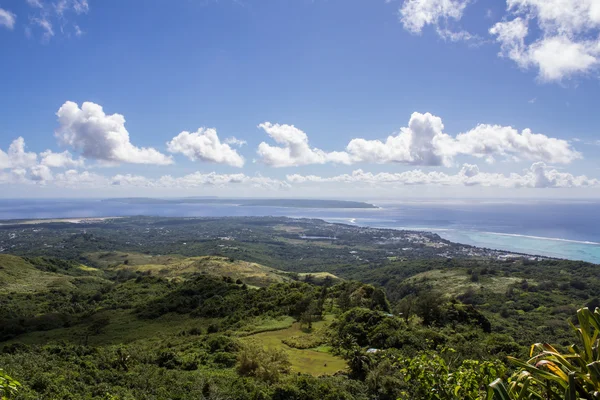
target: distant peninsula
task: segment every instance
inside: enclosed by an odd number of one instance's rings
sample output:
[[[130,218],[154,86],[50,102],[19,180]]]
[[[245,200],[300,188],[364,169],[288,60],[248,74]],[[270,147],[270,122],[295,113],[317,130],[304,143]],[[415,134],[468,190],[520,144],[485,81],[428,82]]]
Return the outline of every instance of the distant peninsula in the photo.
[[[172,198],[173,199],[159,198],[141,198],[116,198],[104,199],[105,202],[111,202],[131,204],[196,204],[229,205],[264,207],[308,208],[348,209],[353,208],[370,209],[379,208],[375,205],[363,202],[339,200],[298,199],[253,199],[249,198],[243,199],[235,199],[208,197]]]

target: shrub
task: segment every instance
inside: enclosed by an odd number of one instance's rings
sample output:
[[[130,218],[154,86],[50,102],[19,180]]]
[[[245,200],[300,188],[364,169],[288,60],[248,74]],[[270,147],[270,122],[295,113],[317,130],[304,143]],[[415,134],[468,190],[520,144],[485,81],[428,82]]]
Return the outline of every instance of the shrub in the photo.
[[[259,345],[250,344],[243,347],[239,353],[237,360],[237,372],[241,375],[254,377],[269,383],[274,383],[278,381],[281,375],[289,373],[291,366],[287,355],[284,351],[277,349],[264,349]]]

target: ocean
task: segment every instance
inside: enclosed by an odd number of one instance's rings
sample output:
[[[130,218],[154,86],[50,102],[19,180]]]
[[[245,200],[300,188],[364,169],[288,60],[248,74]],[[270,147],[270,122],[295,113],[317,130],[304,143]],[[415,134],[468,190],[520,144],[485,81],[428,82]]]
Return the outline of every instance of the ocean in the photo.
[[[376,209],[313,209],[197,204],[128,204],[86,199],[67,200],[63,199],[8,200],[3,198],[0,202],[0,219],[21,219],[122,216],[141,215],[181,217],[192,216],[280,216],[317,218],[335,222],[383,228],[421,230],[434,232],[451,241],[483,247],[524,253],[600,263],[600,201],[487,201],[477,200],[425,201],[368,201],[380,207]]]

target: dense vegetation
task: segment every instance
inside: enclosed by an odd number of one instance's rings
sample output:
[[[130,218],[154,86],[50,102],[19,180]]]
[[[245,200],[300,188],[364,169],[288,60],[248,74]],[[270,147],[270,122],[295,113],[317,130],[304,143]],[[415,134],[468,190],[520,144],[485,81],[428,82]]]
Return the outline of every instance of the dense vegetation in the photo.
[[[2,227],[3,247],[16,255],[0,255],[0,395],[24,399],[52,398],[81,399],[472,399],[500,396],[534,398],[563,395],[572,387],[582,399],[593,389],[598,358],[597,333],[600,329],[600,315],[576,309],[600,307],[600,282],[593,264],[559,260],[463,255],[460,245],[448,244],[433,235],[415,241],[413,234],[333,225],[315,221],[274,218],[206,219],[170,219],[144,217],[78,226],[63,223]],[[583,361],[561,363],[569,351]],[[530,354],[531,343],[551,343],[555,346],[537,345],[535,354]],[[299,237],[328,237],[336,240],[303,240]],[[551,362],[560,364],[554,370],[545,367]]]

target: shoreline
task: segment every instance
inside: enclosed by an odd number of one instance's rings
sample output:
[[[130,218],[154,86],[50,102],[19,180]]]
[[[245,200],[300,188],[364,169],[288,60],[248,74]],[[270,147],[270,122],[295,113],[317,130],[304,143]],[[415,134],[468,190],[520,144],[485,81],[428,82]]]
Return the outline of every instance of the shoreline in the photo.
[[[111,216],[109,217],[80,217],[60,218],[38,219],[31,219],[25,220],[15,219],[14,222],[6,222],[12,220],[6,220],[0,221],[0,226],[21,225],[35,225],[47,223],[71,223],[75,224],[88,223],[101,222],[107,220],[117,219],[124,218],[128,218],[123,216]]]

